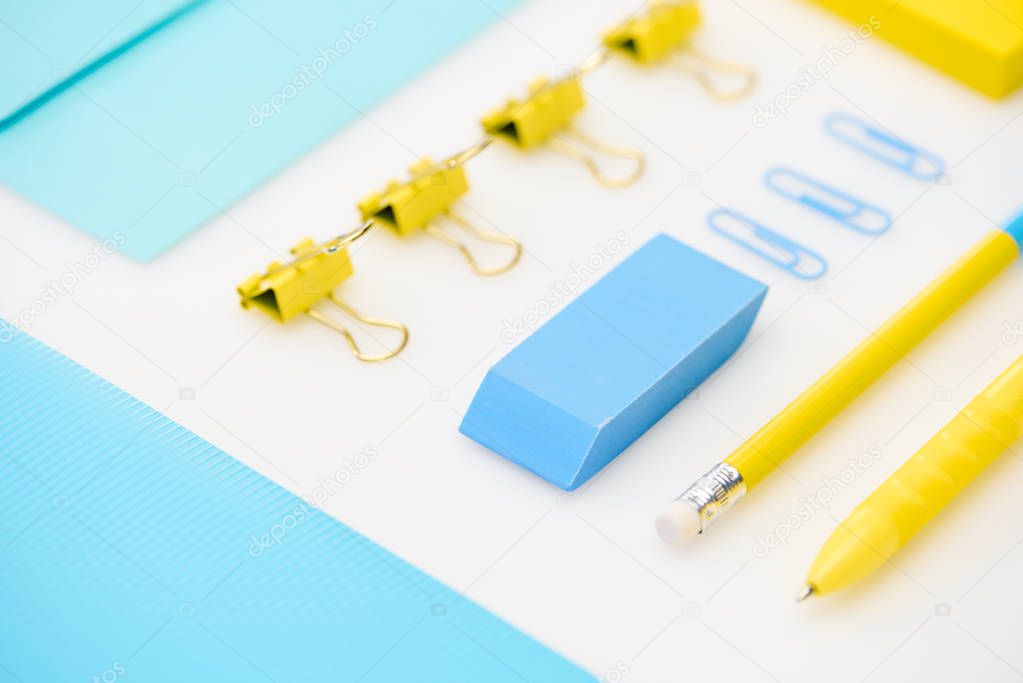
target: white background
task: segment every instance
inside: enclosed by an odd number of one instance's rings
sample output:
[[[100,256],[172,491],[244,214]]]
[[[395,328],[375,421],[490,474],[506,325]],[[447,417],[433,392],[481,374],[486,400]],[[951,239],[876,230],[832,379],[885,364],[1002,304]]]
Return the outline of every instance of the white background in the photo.
[[[529,80],[590,55],[601,30],[638,8],[636,0],[532,0],[153,263],[142,265],[115,254],[31,323],[30,333],[158,409],[290,490],[306,495],[366,446],[379,456],[325,505],[329,512],[594,672],[611,680],[667,681],[725,673],[745,680],[836,681],[925,679],[1014,680],[1023,675],[1020,522],[1021,451],[1003,457],[880,575],[846,593],[797,605],[791,600],[820,544],[844,515],[1022,351],[1023,329],[1023,268],[1016,264],[876,385],[708,534],[683,551],[665,546],[654,534],[652,519],[687,483],[732,450],[987,231],[1022,207],[1023,95],[994,103],[874,39],[859,46],[764,129],[751,125],[754,107],[784,92],[806,66],[846,38],[846,25],[808,4],[778,0],[708,1],[698,44],[707,52],[755,63],[762,77],[755,95],[738,105],[713,103],[689,78],[670,68],[644,70],[616,59],[584,81],[591,101],[579,125],[604,140],[636,145],[650,156],[647,176],[631,190],[599,189],[580,165],[545,150],[529,155],[498,145],[472,163],[465,217],[521,238],[527,250],[520,266],[500,278],[475,278],[453,250],[428,237],[403,241],[381,232],[354,251],[357,274],[339,293],[369,314],[398,317],[412,328],[412,342],[399,360],[369,366],[353,360],[337,335],[305,318],[283,327],[239,306],[233,288],[304,236],[327,237],[356,225],[355,202],[422,156],[441,157],[475,140],[477,115],[523,89]],[[621,230],[633,249],[662,230],[772,285],[763,310],[738,356],[581,491],[569,496],[459,435],[457,426],[488,366],[508,351],[500,331]],[[3,189],[0,314],[13,319],[94,246],[90,237]],[[768,193],[760,180],[765,169],[789,164],[890,209],[898,221],[889,233],[872,241]],[[830,259],[831,273],[813,289],[709,232],[704,217],[717,204],[735,207],[818,249]],[[927,186],[843,147],[822,134],[821,121],[833,109],[868,117],[947,159],[951,184]],[[840,488],[829,510],[796,520],[802,501],[874,445],[883,457]],[[787,542],[765,552],[756,543],[783,527]]]

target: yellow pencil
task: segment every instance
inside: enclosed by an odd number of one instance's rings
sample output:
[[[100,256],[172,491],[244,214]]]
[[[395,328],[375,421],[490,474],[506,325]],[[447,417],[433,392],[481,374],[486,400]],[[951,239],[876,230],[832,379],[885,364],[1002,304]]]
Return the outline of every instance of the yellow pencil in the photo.
[[[798,599],[842,589],[865,578],[886,562],[914,536],[1001,453],[1018,440],[1023,430],[1023,355],[858,506],[827,540],[810,568],[807,579]]]
[[[1023,243],[1023,219],[1021,215],[1004,231],[995,229],[889,319],[877,332],[871,334],[827,373],[728,457],[695,482],[657,518],[657,532],[668,542],[679,542],[702,533],[710,523],[758,484],[780,464],[955,311],[1016,259]]]

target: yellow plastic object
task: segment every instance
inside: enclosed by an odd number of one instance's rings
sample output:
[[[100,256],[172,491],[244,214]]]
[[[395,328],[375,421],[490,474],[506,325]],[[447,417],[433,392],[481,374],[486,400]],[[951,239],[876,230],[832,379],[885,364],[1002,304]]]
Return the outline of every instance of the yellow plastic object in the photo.
[[[947,318],[1019,256],[1019,246],[1006,231],[995,230],[936,279],[801,395],[728,457],[725,462],[738,470],[748,490],[756,486],[781,463]]]
[[[699,7],[695,0],[654,0],[646,13],[634,15],[605,34],[603,43],[608,52],[619,53],[642,65],[649,65],[672,60],[678,68],[693,78],[711,97],[724,102],[735,101],[748,95],[756,85],[757,77],[755,69],[747,65],[710,56],[690,45],[690,39],[702,21]]]
[[[437,218],[448,213],[453,205],[468,192],[468,184],[463,165],[437,166],[427,159],[411,167],[412,180],[402,183],[393,180],[383,191],[370,194],[357,205],[363,220],[376,220],[403,236],[422,230]]]
[[[683,2],[664,1],[652,3],[647,14],[634,16],[627,20],[604,36],[603,42],[606,47],[629,57],[642,64],[651,64],[661,61],[673,52],[680,50],[700,24],[701,18],[699,7],[695,2]]]
[[[807,588],[817,595],[846,587],[866,577],[886,562],[947,505],[999,455],[1017,441],[1023,432],[1023,355],[859,505],[828,539],[808,573]]]
[[[265,273],[250,276],[236,288],[244,308],[256,307],[280,322],[286,322],[300,314],[305,314],[341,334],[354,357],[363,362],[378,362],[393,358],[406,347],[409,337],[408,327],[399,322],[386,319],[364,316],[339,298],[333,290],[354,273],[347,246],[367,234],[374,226],[373,221],[366,221],[361,227],[323,243],[317,243],[307,238],[290,249],[293,259],[287,263],[272,262]],[[345,324],[314,308],[319,301],[325,301],[362,324],[396,331],[400,336],[397,345],[379,354],[365,354]]]
[[[811,0],[858,24],[869,27],[879,36],[980,91],[994,97],[1001,97],[1010,93],[1023,83],[1023,3],[1018,0],[881,0]]]
[[[382,223],[404,238],[415,232],[424,231],[458,250],[476,274],[486,276],[498,275],[507,271],[519,261],[522,251],[521,243],[502,233],[481,230],[459,216],[451,209],[469,190],[463,162],[485,147],[487,143],[483,143],[439,165],[426,159],[410,168],[412,179],[403,183],[392,181],[383,191],[370,194],[357,205],[364,220]],[[442,217],[482,241],[512,247],[511,257],[501,265],[486,267],[479,262],[468,246],[434,224]]]
[[[488,134],[504,137],[521,148],[529,149],[544,143],[554,134],[569,127],[573,119],[586,104],[581,84],[577,78],[553,80],[542,78],[535,81],[530,87],[528,96],[523,100],[511,99],[502,107],[489,112],[481,121],[483,127]]]
[[[296,260],[288,264],[274,262],[269,265],[266,273],[253,275],[240,284],[237,289],[243,308],[255,307],[265,312],[279,322],[286,322],[298,315],[308,312],[313,305],[325,297],[342,282],[354,273],[347,248],[340,248],[332,252],[325,251],[311,239],[306,238],[289,250]],[[321,253],[313,255],[317,250]]]

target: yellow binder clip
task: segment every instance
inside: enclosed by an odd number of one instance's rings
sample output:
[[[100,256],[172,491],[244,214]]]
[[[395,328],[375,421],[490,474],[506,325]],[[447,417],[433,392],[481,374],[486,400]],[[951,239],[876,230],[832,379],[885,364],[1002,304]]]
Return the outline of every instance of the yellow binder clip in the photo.
[[[383,191],[370,194],[357,205],[364,220],[378,221],[402,237],[424,231],[458,250],[475,273],[486,276],[504,273],[519,261],[522,251],[521,244],[507,235],[482,230],[453,211],[453,207],[469,190],[463,162],[483,149],[489,142],[485,141],[439,165],[425,159],[411,168],[411,179],[405,182],[391,181]],[[511,258],[503,264],[491,267],[482,266],[467,245],[435,224],[439,218],[445,218],[481,241],[510,246],[513,250]]]
[[[357,359],[367,362],[383,361],[395,356],[403,350],[408,342],[409,332],[405,325],[395,321],[363,316],[338,297],[334,290],[354,273],[348,250],[350,244],[367,233],[373,226],[372,222],[367,222],[359,228],[320,245],[310,239],[305,239],[294,246],[290,251],[294,258],[289,263],[272,262],[265,273],[252,275],[237,287],[243,308],[255,307],[263,311],[279,322],[284,323],[303,313],[340,333]],[[400,333],[400,341],[396,347],[379,355],[366,354],[362,351],[351,333],[344,324],[313,308],[319,302],[325,299],[353,319],[366,325],[395,329]]]
[[[723,101],[733,101],[746,96],[756,84],[756,71],[748,65],[717,59],[704,54],[690,44],[690,38],[701,23],[700,10],[695,1],[661,0],[652,3],[648,12],[631,18],[605,34],[603,42],[607,49],[627,56],[639,64],[648,65],[672,58],[714,98]],[[721,89],[714,80],[719,77],[738,78],[739,82],[734,89]]]
[[[585,104],[584,93],[578,76],[559,79],[540,78],[532,84],[525,99],[509,99],[505,105],[486,114],[480,123],[488,135],[504,138],[523,150],[527,150],[542,144],[548,144],[563,154],[583,163],[598,182],[607,187],[618,188],[633,184],[645,171],[645,157],[641,151],[631,148],[598,142],[573,126],[573,120]],[[623,178],[610,178],[603,173],[592,153],[633,161],[635,170]]]

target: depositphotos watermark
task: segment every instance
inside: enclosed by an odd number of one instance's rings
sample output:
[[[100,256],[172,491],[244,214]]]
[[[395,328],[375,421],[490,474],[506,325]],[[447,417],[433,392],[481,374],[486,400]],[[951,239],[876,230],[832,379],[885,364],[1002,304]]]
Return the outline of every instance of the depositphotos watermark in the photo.
[[[833,69],[855,52],[858,47],[871,37],[882,25],[879,19],[872,15],[867,22],[847,31],[847,35],[837,45],[821,47],[821,56],[814,61],[799,68],[797,78],[781,91],[765,103],[757,102],[751,123],[757,128],[764,128],[774,119],[787,114],[793,102],[814,88],[816,84],[829,78]]]
[[[91,676],[92,683],[114,683],[122,677],[126,675],[127,671],[125,666],[119,662],[114,662],[110,667],[106,669],[100,674]]]
[[[7,343],[13,338],[15,331],[29,331],[34,323],[51,307],[65,297],[71,296],[77,286],[83,282],[102,265],[107,258],[122,248],[128,239],[118,230],[110,237],[93,245],[92,249],[78,261],[65,263],[65,269],[60,276],[45,283],[40,295],[19,311],[10,321],[0,320],[0,343]]]
[[[1003,324],[1003,332],[1001,337],[1003,344],[1010,346],[1014,345],[1023,338],[1023,320],[1019,320],[1014,322],[1006,321]]]
[[[360,42],[366,38],[379,24],[372,15],[366,15],[360,22],[349,28],[344,29],[341,36],[331,45],[317,47],[317,55],[308,63],[297,68],[294,77],[266,100],[259,104],[251,103],[248,123],[253,128],[259,128],[269,119],[282,114],[286,106],[316,81],[321,80],[329,69],[338,62]]]
[[[872,446],[854,458],[849,458],[846,466],[841,469],[837,476],[822,477],[822,485],[810,495],[800,497],[800,503],[797,509],[791,513],[771,531],[764,535],[757,533],[754,539],[753,556],[761,560],[775,548],[787,544],[795,532],[822,510],[828,510],[832,501],[859,476],[880,460],[883,454],[879,447]]]
[[[544,296],[536,301],[520,315],[511,319],[505,318],[500,336],[501,341],[509,344],[519,337],[532,331],[553,311],[557,309],[576,294],[580,288],[604,268],[631,243],[631,239],[625,231],[620,231],[607,242],[597,245],[592,253],[581,263],[573,261],[568,274],[561,278],[548,283],[547,290]]]
[[[303,500],[297,503],[277,522],[264,532],[259,534],[250,534],[249,556],[253,558],[261,558],[268,549],[282,544],[289,533],[313,515],[315,511],[323,509],[327,501],[351,482],[355,476],[367,469],[371,463],[377,459],[379,453],[371,446],[367,446],[354,456],[348,459],[329,477],[317,476],[316,485]]]
[[[623,660],[619,660],[605,671],[597,680],[598,683],[620,683],[630,674],[632,670],[629,664]]]

